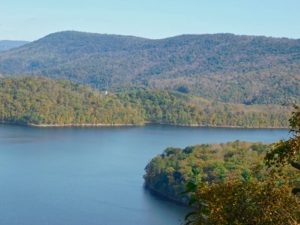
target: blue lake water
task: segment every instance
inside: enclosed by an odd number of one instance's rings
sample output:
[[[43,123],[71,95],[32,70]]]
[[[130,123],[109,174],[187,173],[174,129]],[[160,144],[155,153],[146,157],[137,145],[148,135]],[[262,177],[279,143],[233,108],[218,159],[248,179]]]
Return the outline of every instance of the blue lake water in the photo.
[[[179,147],[203,143],[217,143],[237,140],[258,141],[269,143],[288,136],[288,130],[263,129],[187,128],[189,127],[153,126],[122,128],[34,128],[0,125],[0,224],[7,225],[133,225],[179,225],[188,209],[153,196],[143,188],[143,180],[144,168],[151,158],[162,152],[165,148],[170,146]]]

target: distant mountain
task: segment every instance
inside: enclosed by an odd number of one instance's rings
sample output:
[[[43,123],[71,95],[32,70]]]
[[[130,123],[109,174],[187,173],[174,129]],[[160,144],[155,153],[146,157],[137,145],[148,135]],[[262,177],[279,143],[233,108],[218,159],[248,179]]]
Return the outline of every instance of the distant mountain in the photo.
[[[101,89],[115,89],[133,87],[146,87],[192,93],[207,98],[229,102],[249,104],[271,103],[282,104],[299,101],[300,97],[300,40],[281,38],[275,38],[259,36],[241,36],[229,34],[184,35],[170,38],[155,40],[129,36],[109,35],[67,31],[52,34],[23,46],[19,48],[0,53],[0,74],[11,75],[40,75],[55,78],[69,79],[76,82],[85,83]]]
[[[4,51],[14,48],[19,47],[28,43],[30,42],[24,41],[20,41],[4,40],[0,40],[0,52],[3,51]]]

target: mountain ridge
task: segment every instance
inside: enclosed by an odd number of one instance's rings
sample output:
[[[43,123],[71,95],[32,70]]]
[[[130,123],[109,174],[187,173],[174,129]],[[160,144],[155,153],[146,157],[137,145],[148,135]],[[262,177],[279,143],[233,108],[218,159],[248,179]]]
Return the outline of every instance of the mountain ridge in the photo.
[[[227,33],[195,35],[181,35],[173,37],[160,39],[149,39],[130,36],[90,33],[74,31],[64,31],[50,34],[40,39],[15,49],[0,53],[0,73],[9,76],[18,74],[45,76],[53,78],[67,79],[77,82],[91,85],[99,89],[115,89],[133,87],[143,87],[172,90],[185,90],[193,94],[214,100],[237,103],[252,104],[267,104],[271,103],[284,104],[298,101],[300,94],[300,39],[278,38],[273,38],[262,36],[236,35]]]
[[[295,38],[280,36],[282,37],[262,35],[241,34],[237,34],[228,32],[206,33],[186,33],[169,36],[160,38],[152,38],[134,35],[121,34],[111,33],[104,33],[92,32],[73,30],[62,30],[56,32],[50,33],[36,40],[33,41],[36,41],[42,39],[49,36],[55,35],[68,34],[66,33],[72,34],[70,33],[76,34],[80,34],[109,36],[113,36],[137,38],[140,39],[157,41],[159,40],[172,39],[177,37],[192,36],[207,36],[224,35],[240,37],[248,37],[265,38],[289,40],[300,41],[300,38]]]

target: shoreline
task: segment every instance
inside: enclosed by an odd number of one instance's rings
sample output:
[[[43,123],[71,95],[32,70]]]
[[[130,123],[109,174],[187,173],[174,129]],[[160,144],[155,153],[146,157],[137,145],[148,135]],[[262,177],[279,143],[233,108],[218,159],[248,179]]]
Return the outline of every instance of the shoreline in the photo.
[[[180,201],[180,200],[173,197],[167,195],[159,191],[152,188],[146,184],[144,184],[144,188],[147,192],[148,190],[150,194],[153,195],[158,198],[164,200],[168,201],[181,206],[188,208],[192,208],[193,207],[189,206],[188,202],[186,202]]]
[[[34,127],[45,128],[49,128],[54,127],[52,128],[58,127],[56,128],[71,127],[127,127],[140,126],[144,126],[143,124],[139,125],[140,124],[89,124],[83,123],[85,124],[25,124],[25,126]]]
[[[212,125],[194,124],[177,124],[159,123],[145,123],[145,125],[161,125],[172,126],[185,127],[202,128],[224,128],[241,129],[289,129],[289,127],[254,127],[239,126],[223,125]]]
[[[215,125],[191,124],[181,124],[163,123],[159,123],[147,122],[139,124],[102,124],[104,123],[94,124],[87,123],[79,124],[44,124],[20,123],[14,122],[0,121],[0,124],[14,125],[19,126],[23,126],[41,128],[60,128],[75,127],[73,128],[79,127],[77,128],[84,127],[89,128],[97,127],[101,128],[101,127],[105,128],[106,127],[140,127],[150,125],[161,125],[179,127],[203,128],[219,128],[238,129],[288,129],[288,127],[255,127],[235,126],[225,125],[221,126]]]

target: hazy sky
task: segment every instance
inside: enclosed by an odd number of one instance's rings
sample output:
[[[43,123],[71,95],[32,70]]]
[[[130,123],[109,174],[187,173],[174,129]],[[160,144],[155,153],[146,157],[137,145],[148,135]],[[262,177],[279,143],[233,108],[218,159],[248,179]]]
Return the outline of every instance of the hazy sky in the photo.
[[[227,33],[259,35],[282,37],[300,38],[300,0],[105,0],[0,0],[0,39],[34,40],[50,33],[65,30],[73,30],[103,33],[132,35],[153,38],[161,38],[180,34]]]

